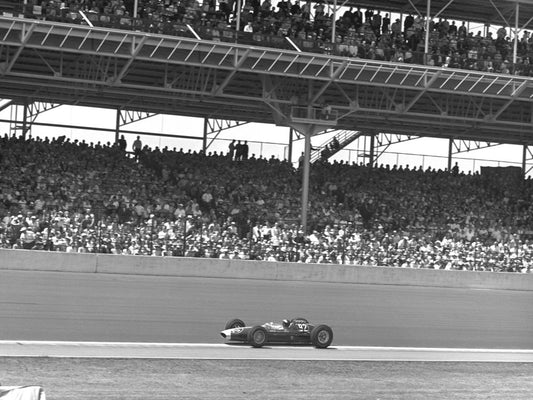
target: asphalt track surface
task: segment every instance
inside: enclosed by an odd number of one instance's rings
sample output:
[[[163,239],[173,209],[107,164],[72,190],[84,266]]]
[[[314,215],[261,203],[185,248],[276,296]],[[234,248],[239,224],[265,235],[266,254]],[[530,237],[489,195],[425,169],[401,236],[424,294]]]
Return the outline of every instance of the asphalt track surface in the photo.
[[[425,348],[431,348],[436,358],[461,357],[472,349],[533,350],[533,292],[395,286],[223,279],[164,277],[47,272],[28,272],[0,270],[0,339],[5,347],[8,343],[28,341],[45,341],[100,342],[95,348],[102,348],[105,342],[134,343],[130,348],[144,349],[147,343],[165,344],[190,343],[221,344],[219,333],[227,319],[239,317],[249,324],[280,320],[286,317],[306,317],[312,322],[329,324],[334,330],[333,349],[322,352],[345,356],[355,350],[357,359],[395,359],[413,349],[396,349],[399,354],[383,353],[385,347],[417,348],[421,359],[429,354]],[[272,352],[266,358],[288,356],[284,348],[252,349],[240,346],[174,345],[187,353],[208,358],[229,348],[233,358],[256,356],[264,350]],[[525,361],[532,359],[530,351],[484,351],[480,357],[486,359],[491,353],[493,361],[507,357]],[[318,350],[310,348],[294,348],[291,352],[306,359],[305,351],[312,351],[315,358]],[[442,348],[457,348],[446,353]],[[376,349],[361,349],[368,346]]]

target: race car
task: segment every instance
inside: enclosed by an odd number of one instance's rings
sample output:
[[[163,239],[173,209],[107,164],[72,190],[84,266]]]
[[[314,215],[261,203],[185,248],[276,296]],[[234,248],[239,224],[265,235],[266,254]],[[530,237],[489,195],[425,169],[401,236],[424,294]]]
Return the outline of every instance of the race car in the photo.
[[[229,342],[246,343],[258,348],[268,344],[312,345],[318,348],[327,348],[331,343],[333,339],[333,333],[331,328],[326,325],[312,325],[304,318],[295,318],[293,319],[284,319],[281,323],[269,322],[261,325],[247,326],[241,319],[233,319],[228,321],[225,326],[225,329],[220,332],[221,336]]]

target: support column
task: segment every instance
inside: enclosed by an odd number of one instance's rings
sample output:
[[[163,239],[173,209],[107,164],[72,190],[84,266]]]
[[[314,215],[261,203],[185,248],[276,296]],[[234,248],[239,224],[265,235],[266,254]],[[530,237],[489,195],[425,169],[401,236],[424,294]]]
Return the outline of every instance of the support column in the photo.
[[[334,7],[332,15],[332,34],[331,38],[332,46],[334,46],[336,41],[335,42],[336,32],[336,20],[337,4],[337,0],[334,0]]]
[[[206,154],[207,148],[207,144],[208,126],[208,119],[206,118],[204,118],[204,125],[203,134],[202,147],[203,153]]]
[[[121,113],[120,109],[117,109],[116,116],[115,136],[115,143],[118,143],[120,135],[120,119]]]
[[[519,3],[517,0],[516,4],[515,15],[515,26],[514,35],[513,56],[513,71],[515,70],[517,61],[518,42],[519,26]]]
[[[527,145],[523,145],[522,163],[522,173],[525,178],[526,172],[526,163],[528,146]]]
[[[425,54],[425,58],[424,56],[426,66],[428,62],[429,46],[429,38],[430,16],[431,4],[431,0],[427,0],[427,11],[426,22],[425,43],[425,48],[424,50]]]
[[[370,145],[369,162],[370,168],[373,168],[374,167],[375,149],[375,137],[376,133],[374,132],[372,132],[370,138]]]
[[[292,126],[289,130],[289,135],[288,154],[288,162],[291,163],[292,163],[293,144],[293,129]]]
[[[307,219],[309,196],[309,187],[310,165],[311,138],[312,132],[312,127],[310,127],[304,132],[305,136],[304,157],[303,165],[302,182],[302,196],[301,223],[304,234],[307,234]]]
[[[23,139],[26,139],[26,133],[28,129],[27,119],[28,117],[28,101],[26,100],[24,101],[23,112],[23,118],[22,135]]]
[[[448,164],[447,168],[448,172],[450,172],[452,167],[452,159],[453,143],[453,139],[449,139],[448,154]]]
[[[236,17],[236,38],[238,41],[239,32],[240,34],[241,24],[241,11],[242,5],[241,0],[237,0],[236,5],[236,7],[237,9],[235,13]]]

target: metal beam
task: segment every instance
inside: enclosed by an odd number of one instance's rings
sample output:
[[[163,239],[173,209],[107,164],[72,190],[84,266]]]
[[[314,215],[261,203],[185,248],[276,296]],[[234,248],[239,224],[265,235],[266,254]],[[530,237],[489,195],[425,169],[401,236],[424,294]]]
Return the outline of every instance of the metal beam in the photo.
[[[32,34],[35,29],[35,25],[31,25],[27,32],[21,31],[21,40],[19,46],[9,62],[4,68],[0,68],[0,76],[9,73],[17,61],[25,47],[27,45]]]
[[[142,50],[143,46],[147,39],[146,35],[145,37],[141,38],[140,42],[136,45],[132,43],[132,52],[131,57],[125,64],[117,75],[113,79],[112,85],[120,84],[123,78],[126,74],[135,60]]]
[[[319,89],[310,102],[310,104],[316,104],[317,101],[334,81],[339,78],[346,68],[347,68],[348,62],[347,60],[344,60],[335,71],[332,71],[331,77],[330,81],[327,82],[323,84],[323,86]],[[334,66],[334,63],[331,64],[332,70]]]
[[[231,81],[235,75],[242,66],[250,53],[250,50],[246,50],[242,55],[243,56],[238,57],[237,52],[234,57],[236,58],[234,68],[227,76],[221,84],[214,87],[212,92],[215,97],[221,95],[225,88]]]
[[[500,108],[492,117],[493,120],[495,120],[513,103],[518,95],[523,92],[526,87],[527,86],[523,83],[515,90],[511,98],[502,106]]]

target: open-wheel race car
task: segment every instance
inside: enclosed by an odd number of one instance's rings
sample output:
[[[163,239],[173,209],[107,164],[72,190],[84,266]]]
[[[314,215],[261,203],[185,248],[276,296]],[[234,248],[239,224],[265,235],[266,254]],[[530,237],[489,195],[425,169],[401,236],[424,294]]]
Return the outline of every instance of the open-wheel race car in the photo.
[[[331,343],[333,339],[333,334],[332,329],[328,326],[323,324],[317,325],[310,324],[305,318],[295,318],[290,320],[286,319],[279,323],[269,322],[261,325],[247,326],[241,319],[233,319],[228,321],[225,326],[225,329],[220,332],[221,336],[229,342],[246,343],[256,347],[261,347],[268,344],[312,345],[318,348],[327,348]]]

